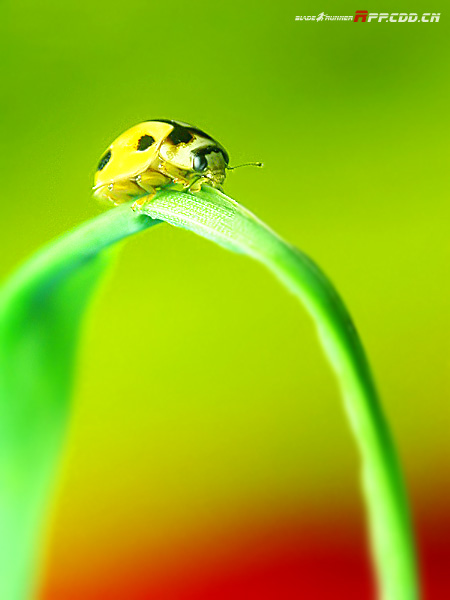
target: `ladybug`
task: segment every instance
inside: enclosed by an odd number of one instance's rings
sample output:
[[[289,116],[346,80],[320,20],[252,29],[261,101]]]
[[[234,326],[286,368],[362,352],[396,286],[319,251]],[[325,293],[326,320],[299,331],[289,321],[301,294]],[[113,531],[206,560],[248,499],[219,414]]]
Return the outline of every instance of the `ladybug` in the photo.
[[[228,166],[229,160],[228,154],[223,146],[206,133],[192,125],[172,120],[159,119],[146,121],[127,130],[112,143],[101,158],[97,168],[93,190],[96,197],[108,199],[117,205],[135,198],[134,209],[141,208],[152,199],[158,189],[169,184],[180,184],[183,189],[195,192],[201,189],[203,183],[219,189],[226,178],[226,170],[234,168]],[[253,163],[260,167],[262,163]]]

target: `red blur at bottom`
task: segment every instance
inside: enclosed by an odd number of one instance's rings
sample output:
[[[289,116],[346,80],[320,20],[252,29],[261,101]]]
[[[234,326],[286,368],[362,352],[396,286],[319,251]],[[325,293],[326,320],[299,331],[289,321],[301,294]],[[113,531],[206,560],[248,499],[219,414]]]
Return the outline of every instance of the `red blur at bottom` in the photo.
[[[42,598],[46,600],[260,600],[336,599],[349,600],[373,600],[374,594],[363,529],[355,533],[344,530],[310,531],[306,534],[304,529],[296,530],[295,525],[290,529],[285,527],[274,530],[255,533],[244,541],[241,536],[219,548],[216,539],[215,548],[202,549],[197,542],[195,551],[188,547],[176,558],[166,560],[164,568],[155,571],[152,567],[150,558],[147,564],[143,557],[145,550],[139,553],[134,562],[112,566],[109,573],[98,573],[90,581],[81,573],[73,574],[63,582],[58,575],[51,576]]]
[[[373,600],[375,596],[369,557],[366,548],[364,523],[353,515],[342,519],[342,525],[306,527],[297,523],[273,524],[263,530],[217,535],[213,541],[186,540],[184,547],[170,548],[165,557],[155,557],[154,550],[142,548],[132,556],[120,556],[113,552],[94,568],[83,563],[79,556],[73,556],[68,564],[58,563],[57,552],[52,562],[41,600],[307,600]],[[424,600],[447,600],[450,596],[450,523],[443,514],[423,514],[415,523],[420,558]]]

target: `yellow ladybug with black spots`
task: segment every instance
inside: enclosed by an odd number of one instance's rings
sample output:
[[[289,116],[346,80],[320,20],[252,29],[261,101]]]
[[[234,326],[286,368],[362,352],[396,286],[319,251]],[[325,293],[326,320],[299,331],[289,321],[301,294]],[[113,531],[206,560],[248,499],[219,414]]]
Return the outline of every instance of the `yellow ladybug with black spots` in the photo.
[[[98,165],[93,189],[96,197],[109,199],[116,205],[137,198],[132,208],[140,208],[152,199],[158,189],[170,183],[181,184],[182,188],[194,192],[200,190],[203,183],[219,189],[225,179],[229,161],[229,157],[224,147],[206,133],[191,125],[177,121],[160,119],[143,122],[131,128],[118,137],[109,147],[102,157]]]

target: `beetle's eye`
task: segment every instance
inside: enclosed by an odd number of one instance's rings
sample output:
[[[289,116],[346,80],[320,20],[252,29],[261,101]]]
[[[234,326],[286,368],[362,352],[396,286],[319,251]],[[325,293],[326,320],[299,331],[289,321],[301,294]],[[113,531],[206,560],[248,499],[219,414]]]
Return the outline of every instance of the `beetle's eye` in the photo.
[[[137,151],[144,151],[148,149],[155,141],[155,140],[152,136],[148,135],[143,135],[139,140],[137,146]]]
[[[108,150],[105,154],[101,159],[98,165],[97,170],[100,171],[105,167],[111,158],[111,150]]]
[[[206,170],[208,166],[208,162],[205,156],[203,155],[195,155],[194,158],[193,163],[193,167],[194,171],[198,172],[202,172]]]

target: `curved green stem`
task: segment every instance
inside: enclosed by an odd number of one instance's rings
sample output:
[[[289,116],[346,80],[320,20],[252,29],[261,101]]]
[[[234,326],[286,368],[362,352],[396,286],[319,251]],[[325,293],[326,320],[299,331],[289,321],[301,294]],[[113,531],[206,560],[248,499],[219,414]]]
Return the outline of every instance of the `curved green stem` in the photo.
[[[363,484],[368,513],[371,540],[378,577],[379,593],[381,600],[417,600],[419,595],[414,544],[407,499],[399,465],[387,424],[383,415],[374,382],[361,342],[348,312],[332,284],[312,260],[279,237],[252,214],[234,201],[216,190],[209,189],[194,196],[182,193],[175,197],[159,196],[144,209],[148,215],[191,230],[233,250],[248,254],[268,267],[304,305],[314,320],[325,352],[336,374],[344,398],[346,410],[361,457]]]
[[[142,210],[147,216],[134,214],[127,205],[116,208],[70,232],[40,252],[11,278],[0,294],[0,482],[0,597],[4,600],[26,599],[48,493],[65,429],[78,327],[86,305],[104,265],[104,251],[117,242],[162,220],[190,230],[234,251],[244,253],[262,262],[299,298],[315,321],[325,352],[337,375],[354,436],[360,452],[369,525],[381,600],[416,600],[419,596],[413,539],[406,496],[398,463],[364,351],[347,311],[331,283],[310,259],[280,238],[246,209],[217,190],[207,188],[196,194],[163,190]],[[1,572],[7,563],[15,566]]]
[[[128,206],[110,211],[70,232],[40,250],[10,277],[0,290],[0,600],[28,600],[32,598],[38,575],[44,521],[67,426],[76,350],[82,318],[104,270],[109,263],[109,248],[122,239],[158,222],[147,217],[135,215]]]

